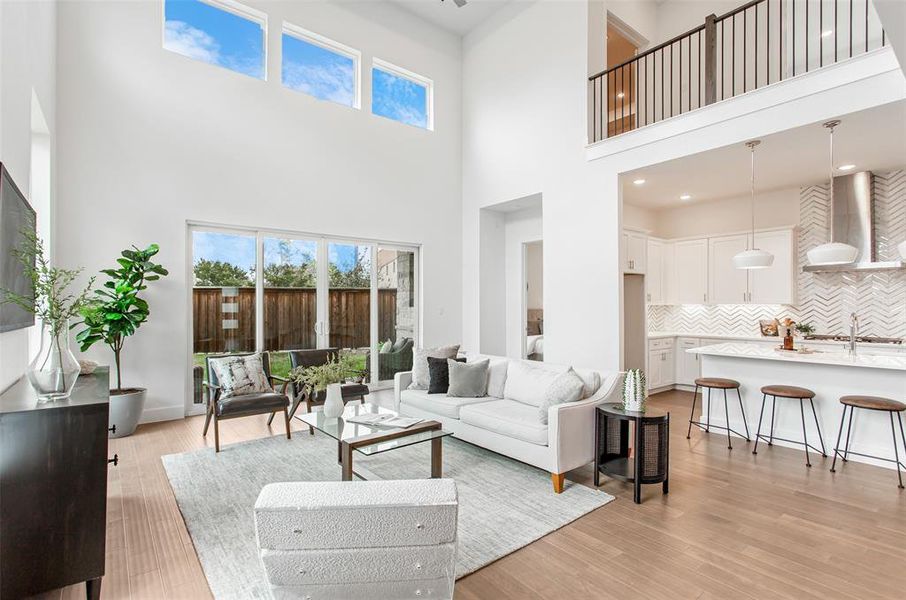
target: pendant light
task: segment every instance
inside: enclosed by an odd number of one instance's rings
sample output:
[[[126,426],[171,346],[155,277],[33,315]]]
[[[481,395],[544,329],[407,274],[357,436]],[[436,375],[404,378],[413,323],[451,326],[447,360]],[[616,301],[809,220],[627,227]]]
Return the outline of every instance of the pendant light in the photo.
[[[732,259],[734,267],[738,269],[758,269],[770,267],[773,263],[774,257],[771,253],[755,248],[755,148],[760,144],[760,140],[754,140],[746,143],[751,153],[751,218],[752,222],[751,237],[751,244],[747,239],[747,250],[736,254]]]
[[[841,123],[838,119],[822,124],[829,130],[830,150],[829,180],[828,243],[820,245],[808,251],[807,255],[810,265],[840,265],[853,263],[858,256],[859,250],[855,247],[845,243],[833,242],[834,186],[834,145],[833,140],[834,128]]]

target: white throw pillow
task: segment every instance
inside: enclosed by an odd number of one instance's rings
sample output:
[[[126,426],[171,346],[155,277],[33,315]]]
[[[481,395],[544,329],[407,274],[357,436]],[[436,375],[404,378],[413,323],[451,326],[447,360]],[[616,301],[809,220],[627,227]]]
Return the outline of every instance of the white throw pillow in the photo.
[[[582,394],[581,399],[586,399],[591,397],[597,392],[601,385],[601,376],[597,371],[584,369],[576,369],[575,372],[584,382],[584,388]]]
[[[251,355],[223,357],[210,359],[210,364],[217,378],[221,391],[221,398],[229,396],[273,391],[264,371],[261,355],[256,353]]]
[[[408,389],[428,390],[430,379],[427,357],[451,359],[456,358],[459,348],[459,344],[428,349],[415,349],[413,358],[412,381]]]
[[[393,344],[391,340],[387,340],[380,348],[379,351],[380,354],[386,354],[391,352]]]
[[[511,360],[508,366],[505,387],[505,398],[538,407],[545,401],[546,392],[557,376],[567,371],[569,367],[556,367],[533,361]]]
[[[585,387],[585,383],[581,377],[571,368],[569,370],[556,376],[547,389],[545,393],[545,399],[539,407],[539,416],[542,423],[548,424],[548,409],[552,406],[577,401],[581,398]]]
[[[488,374],[487,395],[490,396],[503,399],[505,396],[505,386],[507,378],[508,366],[509,361],[505,359],[490,359]]]

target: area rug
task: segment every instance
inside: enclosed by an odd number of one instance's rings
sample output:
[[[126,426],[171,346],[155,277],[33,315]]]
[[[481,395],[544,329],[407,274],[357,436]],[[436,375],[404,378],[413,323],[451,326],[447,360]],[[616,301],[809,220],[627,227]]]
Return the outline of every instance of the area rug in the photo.
[[[271,597],[258,557],[253,518],[253,506],[262,487],[268,483],[290,481],[324,481],[340,479],[336,441],[318,432],[314,436],[299,432],[290,440],[277,436],[223,447],[218,455],[211,448],[162,457],[162,462],[215,599]],[[443,458],[444,476],[456,480],[460,502],[456,575],[458,579],[528,544],[615,499],[611,495],[577,484],[568,484],[563,494],[554,494],[549,473],[450,437],[444,439]],[[430,444],[423,443],[369,457],[357,453],[353,460],[383,479],[413,479],[430,475]]]

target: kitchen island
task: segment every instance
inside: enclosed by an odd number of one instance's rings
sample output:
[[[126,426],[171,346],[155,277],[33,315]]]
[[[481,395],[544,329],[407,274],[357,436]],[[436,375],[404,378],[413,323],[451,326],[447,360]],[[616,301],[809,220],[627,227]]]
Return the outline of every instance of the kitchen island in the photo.
[[[901,353],[887,353],[874,349],[859,349],[855,356],[848,356],[841,347],[812,347],[804,352],[783,351],[763,343],[723,343],[686,350],[701,357],[701,376],[735,379],[741,383],[740,390],[753,443],[762,404],[761,386],[773,384],[791,385],[810,389],[817,393],[814,400],[822,435],[828,454],[828,468],[843,411],[838,399],[844,395],[871,395],[906,401],[906,356]],[[852,427],[851,449],[859,452],[893,458],[893,449],[889,417],[885,414],[866,411],[856,411]],[[777,398],[774,422],[774,436],[796,440],[802,440],[802,425],[798,401]],[[701,421],[725,426],[722,397],[715,396],[712,415],[707,415],[707,401],[698,404],[702,409]],[[731,406],[729,426],[738,431],[745,431],[740,413]],[[771,420],[770,398],[765,408],[761,433],[767,433]],[[893,464],[851,455],[851,459],[893,468]],[[810,443],[814,440],[814,423],[807,420]],[[802,450],[801,446],[775,441],[779,445],[786,445]]]

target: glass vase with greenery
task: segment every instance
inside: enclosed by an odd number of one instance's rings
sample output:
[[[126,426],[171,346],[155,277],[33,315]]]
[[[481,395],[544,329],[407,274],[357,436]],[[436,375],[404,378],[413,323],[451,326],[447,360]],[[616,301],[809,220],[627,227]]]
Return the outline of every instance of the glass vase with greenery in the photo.
[[[69,346],[69,321],[78,315],[85,304],[94,281],[93,276],[84,288],[74,286],[83,269],[65,269],[53,266],[45,254],[42,240],[32,231],[24,231],[21,247],[13,251],[14,257],[22,264],[25,277],[30,281],[32,295],[25,295],[2,289],[2,303],[11,303],[36,316],[41,322],[42,330],[40,350],[28,367],[26,375],[42,402],[68,398],[79,374],[79,364]]]
[[[101,289],[94,290],[96,297],[81,309],[84,328],[75,336],[82,351],[86,351],[97,342],[104,342],[114,353],[116,376],[116,387],[112,391],[116,393],[127,393],[136,390],[123,388],[121,362],[122,352],[126,339],[133,335],[140,326],[147,321],[150,314],[148,302],[140,296],[147,287],[147,282],[155,281],[168,274],[167,269],[151,260],[159,251],[158,244],[152,244],[143,250],[134,246],[121,252],[121,257],[116,259],[119,267],[100,271],[109,277]]]

